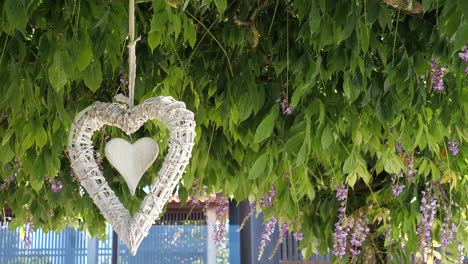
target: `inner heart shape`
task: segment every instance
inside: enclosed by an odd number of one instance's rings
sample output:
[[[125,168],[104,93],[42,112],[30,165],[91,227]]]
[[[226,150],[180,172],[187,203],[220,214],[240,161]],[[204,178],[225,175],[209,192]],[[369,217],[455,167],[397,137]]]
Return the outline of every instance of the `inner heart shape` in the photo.
[[[159,96],[145,100],[142,104],[131,107],[117,103],[108,103],[96,102],[79,113],[71,126],[68,145],[68,153],[73,171],[96,205],[122,241],[127,245],[131,254],[135,255],[139,246],[156,219],[160,214],[181,178],[190,159],[195,137],[195,127],[194,114],[185,108],[185,104],[170,97]],[[110,187],[107,181],[95,160],[95,154],[92,137],[95,131],[99,130],[104,126],[114,126],[120,128],[129,136],[145,124],[149,120],[158,120],[169,129],[168,150],[160,170],[151,185],[149,192],[140,205],[139,211],[133,215],[126,209]]]
[[[106,158],[122,176],[126,182],[132,196],[134,196],[138,183],[145,172],[157,158],[159,152],[159,148],[157,144],[153,139],[146,137],[140,139],[133,144],[132,144],[121,138],[116,138],[109,141],[106,145],[105,150]]]

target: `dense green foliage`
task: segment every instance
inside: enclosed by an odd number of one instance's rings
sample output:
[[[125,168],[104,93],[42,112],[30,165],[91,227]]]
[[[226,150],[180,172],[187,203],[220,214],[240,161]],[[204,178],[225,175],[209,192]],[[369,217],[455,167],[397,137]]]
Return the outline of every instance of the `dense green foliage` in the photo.
[[[279,192],[272,206],[266,209],[267,216],[274,215],[304,233],[303,246],[307,252],[325,252],[333,244],[333,231],[339,205],[335,198],[335,186],[344,180],[350,188],[346,212],[351,215],[363,212],[371,221],[372,233],[366,243],[377,248],[388,227],[392,227],[391,237],[398,242],[385,246],[394,258],[408,258],[410,252],[418,251],[416,228],[421,219],[419,215],[421,192],[429,185],[443,188],[447,194],[445,200],[438,194],[440,205],[433,230],[433,239],[440,243],[440,228],[445,215],[441,208],[444,203],[451,203],[451,219],[458,227],[458,240],[467,241],[468,78],[464,71],[465,65],[457,54],[468,41],[468,0],[423,0],[424,14],[413,15],[391,8],[377,0],[269,0],[203,0],[169,1],[139,1],[137,8],[137,34],[142,37],[137,47],[137,74],[135,98],[140,101],[152,96],[169,95],[186,102],[187,107],[196,113],[197,140],[192,159],[179,189],[181,198],[190,194],[195,177],[213,192],[223,191],[238,200],[257,200],[275,184]],[[128,4],[124,1],[90,1],[72,0],[50,1],[24,0],[0,0],[0,176],[4,181],[1,186],[0,203],[13,209],[16,217],[10,226],[20,226],[29,218],[44,230],[61,230],[67,225],[80,225],[94,235],[104,235],[104,219],[71,173],[66,151],[68,130],[75,115],[94,101],[110,102],[117,93],[126,93],[126,87],[118,80],[127,67]],[[123,181],[104,159],[102,163],[107,179],[130,210],[137,208],[151,177],[145,177],[137,192],[137,197],[131,197]],[[407,157],[414,157],[414,182],[401,178],[406,186],[399,198],[392,197],[391,176],[408,170]],[[448,70],[444,77],[445,91],[433,92],[429,65],[433,59]],[[117,129],[107,128],[96,136],[96,150],[101,153],[106,139],[121,134]],[[157,138],[165,133],[153,121],[138,133]],[[278,100],[282,95],[289,101],[294,112],[283,116]],[[53,193],[47,176],[64,182],[63,192]],[[453,157],[447,149],[448,140],[458,141],[460,153]],[[403,146],[404,153],[394,152],[398,142]],[[453,244],[446,249],[456,254]],[[157,165],[149,172],[154,176]]]

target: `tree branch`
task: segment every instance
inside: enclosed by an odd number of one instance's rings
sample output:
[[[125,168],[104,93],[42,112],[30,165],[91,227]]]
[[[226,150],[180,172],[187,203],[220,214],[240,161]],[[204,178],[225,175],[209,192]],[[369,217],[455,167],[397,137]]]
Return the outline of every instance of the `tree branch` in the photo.
[[[384,3],[390,6],[395,9],[403,11],[408,13],[415,14],[421,14],[423,13],[423,9],[422,2],[418,0],[382,0]]]

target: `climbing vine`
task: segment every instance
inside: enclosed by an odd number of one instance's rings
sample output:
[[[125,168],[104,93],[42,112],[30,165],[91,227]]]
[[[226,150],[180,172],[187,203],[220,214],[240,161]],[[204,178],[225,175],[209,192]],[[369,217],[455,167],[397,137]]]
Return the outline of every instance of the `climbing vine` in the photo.
[[[282,229],[297,233],[305,254],[333,250],[337,235],[336,223],[341,221],[343,229],[351,218],[355,223],[349,232],[357,241],[339,240],[351,246],[336,249],[338,262],[341,256],[360,258],[369,253],[398,262],[416,253],[425,258],[437,257],[432,249],[443,245],[441,258],[455,260],[459,248],[467,241],[466,202],[468,139],[468,87],[466,46],[468,42],[468,2],[464,0],[383,1],[281,0],[166,0],[139,0],[136,8],[137,28],[141,38],[136,49],[138,59],[135,100],[140,102],[155,95],[169,95],[186,102],[187,108],[196,113],[197,137],[192,160],[178,189],[179,196],[185,200],[196,186],[208,186],[208,192],[222,192],[237,200],[257,201],[257,209],[265,211],[266,220],[276,219]],[[0,169],[2,206],[12,208],[15,216],[9,225],[13,229],[25,225],[46,230],[61,230],[69,224],[103,237],[105,226],[104,219],[71,172],[66,150],[69,127],[75,115],[94,101],[110,102],[117,93],[127,93],[127,66],[128,16],[126,1],[82,1],[0,0]],[[110,185],[130,211],[136,211],[148,185],[159,169],[157,162],[138,186],[136,198],[130,195],[124,183],[104,158],[104,143],[123,132],[113,128],[106,128],[95,135],[96,156]],[[157,122],[148,124],[132,137],[153,136],[165,148],[167,133]],[[269,207],[260,207],[259,202],[273,187],[276,191]],[[343,202],[335,197],[336,190],[347,189],[345,210],[340,214]],[[367,226],[366,238],[361,242],[362,232]]]

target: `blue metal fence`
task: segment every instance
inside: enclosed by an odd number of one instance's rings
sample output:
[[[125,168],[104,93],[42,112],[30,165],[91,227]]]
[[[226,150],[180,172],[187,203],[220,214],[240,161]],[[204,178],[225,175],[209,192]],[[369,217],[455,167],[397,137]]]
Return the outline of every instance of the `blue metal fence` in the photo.
[[[50,231],[47,235],[39,229],[31,235],[32,244],[29,249],[24,247],[19,230],[10,231],[6,229],[0,229],[0,264],[7,264],[110,264],[112,256],[112,230],[109,225],[107,233],[108,241],[98,241],[94,239],[90,239],[86,233],[69,228],[58,234]],[[148,235],[142,243],[136,256],[132,257],[125,245],[119,242],[119,252],[118,263],[123,264],[157,263],[164,264],[189,264],[206,263],[207,225],[155,225],[150,230]],[[230,263],[227,259],[223,261],[223,256],[229,257],[229,253],[221,251],[219,263]],[[181,233],[177,241],[173,241],[175,233]]]

